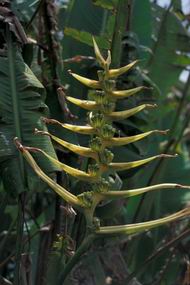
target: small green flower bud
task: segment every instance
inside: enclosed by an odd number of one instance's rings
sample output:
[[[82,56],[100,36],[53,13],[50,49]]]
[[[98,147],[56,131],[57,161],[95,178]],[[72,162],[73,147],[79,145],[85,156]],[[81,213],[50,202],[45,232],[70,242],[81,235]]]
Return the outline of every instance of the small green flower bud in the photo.
[[[102,177],[101,181],[94,184],[93,183],[93,187],[92,187],[94,192],[103,193],[108,192],[109,188],[110,185],[108,181],[107,181],[103,178]]]
[[[105,118],[103,114],[99,112],[96,113],[92,112],[91,112],[89,116],[90,122],[90,124],[93,128],[98,129],[102,127],[105,123]]]
[[[85,207],[90,208],[92,204],[93,200],[92,192],[85,192],[81,194],[77,196],[77,197]]]
[[[102,143],[100,138],[98,137],[94,137],[96,138],[92,138],[89,144],[90,148],[94,151],[96,152],[100,152],[102,148]]]
[[[57,235],[57,239],[58,240],[54,241],[53,245],[53,249],[58,250],[63,249],[61,248],[65,248],[66,243],[65,245],[65,237],[60,235],[61,234]]]
[[[116,81],[114,80],[109,80],[111,79],[107,80],[106,80],[103,82],[104,88],[106,91],[107,93],[108,91],[108,93],[113,91],[114,90],[116,85]]]
[[[95,231],[98,230],[99,230],[100,226],[100,222],[99,218],[95,217],[93,219],[93,227]]]
[[[106,124],[101,128],[100,132],[101,136],[105,139],[109,139],[113,137],[116,131],[117,130],[110,125]]]
[[[96,176],[97,175],[99,171],[99,167],[98,164],[89,164],[88,167],[88,173],[92,176]]]
[[[64,253],[68,256],[70,257],[73,256],[75,247],[74,246],[73,240],[67,236],[65,235],[59,235],[61,234],[57,235],[57,239],[53,244],[53,250],[57,251],[64,250]]]
[[[115,108],[115,103],[111,102],[107,102],[102,105],[102,109],[104,112],[104,113],[108,114],[112,112],[113,112],[113,111]]]
[[[99,82],[103,82],[104,80],[104,78],[105,74],[103,70],[99,70],[97,71]]]
[[[113,153],[109,150],[107,149],[105,149],[100,155],[100,159],[102,163],[107,165],[112,162],[112,161],[114,157]]]
[[[105,94],[105,92],[103,91],[98,91],[98,90],[94,92],[93,97],[93,98],[96,102],[96,103],[101,105],[101,104],[105,103],[106,99],[107,101]]]

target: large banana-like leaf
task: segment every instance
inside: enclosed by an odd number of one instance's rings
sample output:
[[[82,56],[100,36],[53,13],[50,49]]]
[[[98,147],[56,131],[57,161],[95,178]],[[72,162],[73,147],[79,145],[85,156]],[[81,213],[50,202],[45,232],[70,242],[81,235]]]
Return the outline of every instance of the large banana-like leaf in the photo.
[[[41,118],[45,113],[47,114],[48,109],[44,102],[45,97],[44,88],[26,64],[25,64],[19,51],[13,44],[9,32],[7,32],[8,40],[8,50],[6,54],[0,57],[0,163],[1,172],[0,174],[3,179],[5,186],[12,189],[22,191],[24,190],[23,182],[23,175],[26,171],[22,160],[19,156],[13,142],[13,137],[18,136],[25,145],[35,146],[47,151],[50,154],[55,157],[55,154],[49,138],[44,136],[40,137],[34,135],[33,130],[37,127],[41,130],[47,130]],[[57,169],[50,163],[45,162],[43,157],[37,156],[38,164],[47,172],[52,172]]]
[[[185,28],[182,24],[177,16],[173,12],[165,10],[157,5],[152,4],[152,15],[155,22],[154,25],[155,29],[154,36],[156,40],[152,48],[153,52],[149,60],[149,75],[152,80],[158,85],[161,91],[165,94],[170,90],[171,86],[177,82],[179,76],[184,67],[183,64],[183,55],[184,55],[190,52],[188,34]],[[168,75],[166,81],[161,75],[163,71]]]

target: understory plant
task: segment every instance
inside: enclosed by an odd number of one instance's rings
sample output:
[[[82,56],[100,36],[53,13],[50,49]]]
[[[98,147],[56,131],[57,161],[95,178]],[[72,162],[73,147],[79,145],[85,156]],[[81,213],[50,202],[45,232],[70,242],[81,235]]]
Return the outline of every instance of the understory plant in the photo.
[[[23,146],[19,140],[15,137],[15,142],[18,148],[37,175],[78,212],[83,213],[86,221],[86,231],[83,240],[73,255],[67,261],[60,277],[62,283],[81,256],[89,247],[96,238],[115,236],[124,234],[127,235],[137,233],[171,222],[189,215],[190,210],[187,208],[166,217],[155,220],[139,223],[123,225],[114,225],[106,226],[102,225],[102,221],[96,217],[96,208],[102,203],[108,202],[117,199],[126,198],[152,191],[161,189],[186,188],[190,187],[178,184],[168,183],[153,185],[144,188],[120,190],[114,188],[113,178],[116,173],[141,166],[157,159],[174,157],[175,155],[160,154],[137,161],[127,162],[115,162],[112,148],[121,146],[136,142],[148,136],[156,133],[165,135],[166,131],[158,130],[154,130],[132,136],[121,137],[117,130],[113,125],[114,121],[124,120],[145,109],[155,107],[155,105],[145,104],[123,111],[115,111],[117,101],[129,97],[146,88],[142,86],[126,90],[117,90],[116,85],[117,78],[131,69],[137,62],[137,60],[123,67],[116,69],[110,68],[111,64],[111,53],[109,50],[106,60],[102,55],[96,42],[93,37],[94,49],[97,61],[100,67],[98,71],[98,80],[94,80],[86,78],[74,73],[70,72],[71,76],[86,86],[91,89],[89,99],[83,100],[68,96],[65,98],[70,102],[87,111],[87,124],[82,126],[64,123],[51,119],[44,119],[47,123],[56,124],[72,132],[90,136],[89,145],[86,147],[70,143],[55,136],[50,133],[35,129],[36,135],[42,135],[49,136],[55,142],[80,156],[88,158],[88,167],[87,171],[80,170],[72,167],[57,160],[42,150],[34,147]],[[30,153],[39,152],[45,156],[62,171],[74,177],[75,179],[87,182],[88,190],[76,196],[50,178],[37,164]]]

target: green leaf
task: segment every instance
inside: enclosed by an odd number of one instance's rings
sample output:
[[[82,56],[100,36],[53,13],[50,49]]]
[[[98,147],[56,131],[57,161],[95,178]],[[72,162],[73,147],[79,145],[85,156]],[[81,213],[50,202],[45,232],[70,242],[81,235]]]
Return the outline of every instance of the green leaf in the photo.
[[[140,1],[136,0],[134,2],[133,11],[131,19],[131,30],[136,33],[139,39],[140,44],[144,46],[149,47],[151,46],[152,24],[152,21],[151,4],[149,0]]]
[[[153,5],[152,7],[154,23],[154,36],[155,40],[152,46],[152,56],[150,57],[148,66],[150,78],[158,85],[163,94],[167,94],[171,87],[178,79],[180,74],[183,69],[183,66],[177,65],[179,54],[188,52],[190,51],[189,44],[189,39],[186,30],[183,25],[174,13],[167,11],[163,8],[156,5]],[[163,72],[167,75],[167,79],[162,76]]]
[[[85,31],[80,31],[76,29],[68,27],[67,26],[64,30],[65,35],[66,35],[70,36],[79,41],[90,46],[93,46],[92,37],[93,36],[89,33]],[[103,49],[109,49],[110,47],[110,45],[108,41],[104,38],[99,36],[100,37],[95,37],[95,39],[99,47]]]
[[[24,63],[20,53],[13,45],[10,38],[9,41],[8,55],[0,58],[0,88],[1,92],[0,101],[0,161],[4,162],[3,172],[1,174],[2,178],[16,183],[14,188],[24,192],[24,186],[21,187],[21,182],[23,179],[24,166],[13,143],[13,137],[18,136],[26,146],[27,145],[38,147],[46,151],[54,157],[56,157],[55,153],[49,138],[47,137],[41,138],[33,135],[34,128],[38,127],[40,129],[46,131],[46,127],[41,120],[41,117],[48,113],[48,109],[44,102],[45,97],[44,88],[26,64]],[[36,157],[41,167],[47,172],[52,172],[58,169],[50,163],[47,163],[41,155]],[[10,165],[13,158],[17,160],[13,166]]]

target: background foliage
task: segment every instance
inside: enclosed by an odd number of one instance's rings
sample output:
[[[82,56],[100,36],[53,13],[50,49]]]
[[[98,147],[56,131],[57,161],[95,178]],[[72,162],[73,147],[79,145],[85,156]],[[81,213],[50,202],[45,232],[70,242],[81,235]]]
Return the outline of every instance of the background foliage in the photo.
[[[56,89],[60,88],[72,97],[85,98],[89,96],[88,90],[80,85],[69,76],[68,69],[92,78],[96,76],[97,65],[93,55],[91,34],[95,35],[97,42],[103,51],[112,47],[114,65],[124,65],[135,59],[140,59],[138,66],[127,75],[121,77],[117,84],[121,90],[142,85],[152,88],[122,102],[118,109],[129,108],[141,103],[156,103],[159,108],[139,114],[116,124],[122,134],[132,135],[151,129],[171,129],[167,136],[154,136],[129,146],[119,148],[115,153],[116,160],[131,161],[159,152],[180,154],[175,159],[153,163],[149,166],[122,173],[115,182],[117,188],[135,188],[162,182],[170,182],[190,184],[189,139],[189,82],[190,48],[188,7],[184,8],[184,1],[171,1],[170,6],[161,7],[156,1],[120,0],[108,1],[104,0],[94,1],[85,0],[57,1],[41,0],[15,1],[12,7],[22,23],[29,38],[33,39],[21,50],[16,48],[10,38],[5,37],[8,44],[8,58],[0,56],[0,171],[0,193],[1,197],[0,210],[1,215],[0,236],[0,274],[14,284],[58,284],[59,276],[65,263],[79,244],[83,235],[84,221],[80,215],[75,216],[71,209],[40,181],[19,157],[12,142],[13,137],[18,136],[25,145],[37,146],[56,156],[51,143],[46,137],[33,136],[33,130],[36,126],[40,129],[46,128],[40,118],[48,113],[50,117],[66,122],[85,122],[85,112],[65,102]],[[171,224],[167,227],[128,238],[103,240],[97,242],[81,260],[72,273],[65,284],[140,284],[188,284],[189,262],[189,224],[187,220]],[[137,198],[101,205],[96,214],[103,219],[105,224],[116,223],[128,223],[158,218],[166,214],[174,212],[188,204],[190,193],[180,190],[164,191],[165,192],[149,193]],[[41,167],[51,175],[55,176],[59,183],[66,186],[74,193],[80,193],[80,189],[88,189],[88,185],[80,183],[59,172],[50,164],[38,157]],[[76,167],[86,168],[88,161],[79,159],[73,154],[54,145],[58,157],[62,161]],[[61,130],[57,127],[48,126],[52,132],[68,141],[85,145],[86,139]],[[127,6],[126,10],[118,9],[122,3]],[[117,31],[124,27],[122,38]]]

